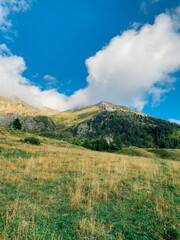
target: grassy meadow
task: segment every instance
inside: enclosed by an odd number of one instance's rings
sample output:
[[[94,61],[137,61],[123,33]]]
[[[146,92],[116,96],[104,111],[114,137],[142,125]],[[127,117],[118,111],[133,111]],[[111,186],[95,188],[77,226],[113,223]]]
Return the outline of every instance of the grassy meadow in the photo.
[[[20,240],[33,239],[38,240],[83,239],[142,240],[157,239],[178,240],[179,236],[178,226],[179,220],[179,162],[180,150],[167,150],[162,159],[162,153],[152,149],[124,148],[119,154],[115,154],[91,151],[65,142],[39,137],[41,146],[34,146],[20,141],[31,134],[0,128],[0,240]]]

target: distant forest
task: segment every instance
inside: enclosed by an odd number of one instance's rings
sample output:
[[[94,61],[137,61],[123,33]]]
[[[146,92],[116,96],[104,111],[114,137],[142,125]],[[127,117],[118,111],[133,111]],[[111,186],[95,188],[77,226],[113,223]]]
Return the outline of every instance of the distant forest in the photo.
[[[97,115],[92,119],[86,122],[91,130],[84,133],[80,138],[83,139],[88,139],[89,142],[94,139],[98,139],[101,136],[105,137],[109,136],[113,136],[114,139],[119,137],[123,144],[128,146],[130,145],[138,147],[167,148],[180,148],[180,126],[176,124],[171,123],[167,121],[146,115],[137,114],[132,112],[115,111],[117,112],[103,112]],[[78,126],[73,128],[73,132],[74,136],[77,136]]]

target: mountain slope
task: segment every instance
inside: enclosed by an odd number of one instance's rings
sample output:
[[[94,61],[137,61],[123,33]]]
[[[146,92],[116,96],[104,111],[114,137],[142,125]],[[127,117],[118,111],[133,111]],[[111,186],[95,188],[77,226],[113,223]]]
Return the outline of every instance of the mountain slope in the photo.
[[[0,115],[4,114],[9,114],[16,113],[22,116],[29,116],[46,115],[52,115],[57,113],[58,111],[45,107],[41,109],[33,107],[26,103],[16,98],[5,98],[0,96]]]
[[[144,115],[145,117],[145,114],[140,113],[130,109],[126,107],[120,106],[102,101],[102,102],[99,103],[93,106],[92,106],[78,110],[72,111],[59,112],[53,115],[51,115],[51,117],[58,126],[62,129],[66,129],[77,125],[83,122],[85,122],[92,119],[94,117],[100,113],[105,112],[110,112],[119,111],[117,110],[124,112],[134,112],[139,115]]]
[[[24,116],[28,115],[36,115],[40,114],[40,110],[37,109],[17,99],[11,99],[0,97],[0,114],[9,114],[16,113]]]
[[[15,119],[19,118],[22,125],[22,130],[33,131],[37,132],[46,131],[55,131],[56,127],[55,123],[53,121],[49,116],[57,112],[57,111],[46,108],[41,109],[35,108],[23,102],[18,99],[11,99],[0,97],[0,126],[5,127],[11,127],[12,123]]]
[[[79,110],[73,111],[60,112],[49,109],[36,109],[18,100],[13,100],[0,98],[0,126],[10,127],[14,119],[19,118],[22,124],[24,130],[32,132],[38,132],[42,135],[60,139],[65,139],[70,142],[74,136],[84,141],[86,139],[96,139],[102,136],[110,143],[114,141],[116,137],[119,137],[124,145],[130,145],[138,147],[148,147],[152,148],[156,147],[161,148],[180,148],[180,126],[142,113],[133,110],[126,107],[120,106],[105,102],[101,102],[93,106]]]
[[[150,155],[145,157],[139,156],[131,156],[91,151],[62,141],[58,141],[48,138],[38,137],[41,143],[39,146],[31,145],[23,142],[22,139],[35,135],[24,132],[0,128],[0,239],[7,239],[11,240],[20,239],[92,239],[96,240],[103,239],[124,239],[128,240],[137,239],[168,239],[179,240],[178,224],[179,210],[178,206],[179,200],[179,163],[175,161],[165,160]],[[178,153],[180,150],[171,150]]]
[[[126,145],[131,145],[139,147],[149,147],[172,148],[180,148],[180,126],[145,114],[123,107],[103,102],[98,104],[99,110],[97,114],[90,119],[83,122],[71,128],[73,135],[82,138],[94,139],[100,136],[104,136],[110,142],[114,140],[117,136],[121,138],[122,142]]]
[[[91,106],[91,107],[75,111],[69,111],[58,113],[55,114],[51,116],[51,117],[60,129],[63,130],[76,125],[84,121],[86,121],[92,118],[97,114],[98,114],[99,110],[100,110],[98,106]]]

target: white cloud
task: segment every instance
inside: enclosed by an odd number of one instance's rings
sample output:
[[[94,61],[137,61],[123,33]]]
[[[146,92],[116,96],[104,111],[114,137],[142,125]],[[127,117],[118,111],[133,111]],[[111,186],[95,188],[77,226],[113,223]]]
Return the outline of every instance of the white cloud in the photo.
[[[13,13],[17,12],[17,13],[21,11],[26,11],[29,7],[31,3],[31,0],[1,0],[0,3],[0,30],[4,31],[8,31],[12,26],[12,22],[10,18],[10,14]]]
[[[141,111],[147,101],[147,95],[153,95],[153,98],[159,100],[161,96],[170,86],[175,79],[170,75],[180,69],[180,33],[178,32],[180,20],[180,8],[178,8],[175,14],[169,15],[168,13],[159,15],[156,19],[153,25],[145,24],[139,31],[135,30],[129,30],[124,32],[123,34],[112,39],[108,46],[96,53],[96,55],[88,59],[86,63],[89,72],[88,81],[89,85],[87,90],[92,99],[105,99],[109,101],[136,108]]]
[[[54,77],[50,75],[46,75],[42,78],[45,80],[56,81],[56,77]]]
[[[10,57],[11,53],[10,51],[5,44],[1,44],[0,47],[0,55],[3,56],[9,55]]]
[[[180,125],[180,120],[173,119],[169,119],[169,121]]]
[[[141,23],[137,22],[133,22],[135,23],[131,24],[131,27],[136,30],[138,30],[138,29],[141,25]]]
[[[20,57],[12,55],[5,45],[1,45],[0,50],[0,95],[8,97],[18,97],[24,101],[34,106],[46,106],[60,110],[66,110],[71,108],[80,107],[96,103],[103,100],[141,110],[148,101],[150,95],[154,101],[160,101],[162,95],[171,89],[172,85],[175,80],[171,75],[180,69],[180,8],[177,8],[173,14],[167,13],[157,16],[153,25],[146,24],[138,30],[132,29],[125,31],[120,35],[113,38],[110,43],[92,57],[86,60],[86,64],[89,74],[87,78],[88,85],[85,89],[81,89],[76,92],[70,97],[59,93],[54,89],[43,91],[39,88],[34,86],[26,79],[21,75],[26,68],[24,60]]]
[[[19,57],[11,54],[9,49],[4,45],[0,45],[0,95],[4,97],[14,98],[18,98],[36,107],[48,106],[56,109],[63,110],[67,108],[65,103],[67,98],[65,95],[57,93],[55,90],[45,91],[41,91],[40,87],[33,86],[27,79],[22,76],[22,73],[26,70],[26,66],[24,61],[22,57]],[[6,54],[5,52],[6,49]]]

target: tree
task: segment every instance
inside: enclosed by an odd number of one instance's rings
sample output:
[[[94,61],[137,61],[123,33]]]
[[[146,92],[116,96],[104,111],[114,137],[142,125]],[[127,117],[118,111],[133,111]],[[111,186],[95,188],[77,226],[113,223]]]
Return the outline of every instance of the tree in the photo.
[[[79,146],[81,146],[81,142],[78,138],[74,138],[72,142],[72,144]]]
[[[82,145],[84,147],[90,149],[92,149],[92,147],[91,143],[87,138]]]
[[[22,124],[21,124],[19,119],[17,118],[13,121],[12,126],[13,128],[17,130],[21,130],[22,128]]]
[[[105,138],[101,136],[99,140],[99,143],[100,151],[107,151],[109,146],[108,145],[108,144]]]
[[[116,145],[117,150],[121,150],[122,148],[122,142],[120,138],[121,137],[116,137],[114,141],[115,147]]]
[[[111,142],[109,145],[109,151],[111,152],[112,151],[116,151],[117,149],[116,145],[115,144]]]

